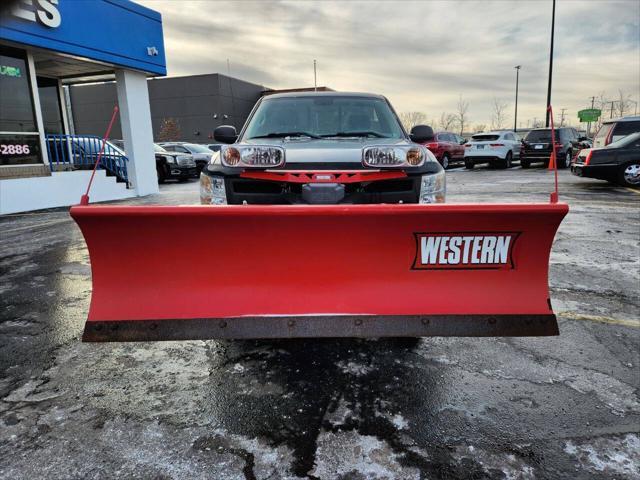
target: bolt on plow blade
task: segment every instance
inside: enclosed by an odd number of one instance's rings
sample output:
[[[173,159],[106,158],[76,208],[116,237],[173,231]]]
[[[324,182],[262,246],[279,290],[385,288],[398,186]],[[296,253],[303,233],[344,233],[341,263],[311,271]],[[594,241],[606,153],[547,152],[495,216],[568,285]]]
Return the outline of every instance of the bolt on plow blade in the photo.
[[[565,204],[242,206],[74,206],[70,213],[80,227],[88,246],[92,268],[93,294],[83,337],[84,341],[125,341],[233,338],[432,336],[511,336],[558,335],[558,329],[548,292],[548,260],[554,236],[569,207]]]

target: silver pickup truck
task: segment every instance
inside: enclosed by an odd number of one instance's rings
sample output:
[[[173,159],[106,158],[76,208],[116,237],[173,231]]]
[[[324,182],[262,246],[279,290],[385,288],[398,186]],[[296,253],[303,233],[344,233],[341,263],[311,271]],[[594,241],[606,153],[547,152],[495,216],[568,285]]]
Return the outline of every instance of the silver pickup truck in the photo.
[[[257,102],[240,134],[231,126],[221,126],[215,129],[214,138],[223,145],[200,174],[200,203],[210,205],[239,204],[313,204],[440,203],[445,201],[446,184],[444,171],[432,153],[420,144],[433,138],[433,130],[428,126],[415,126],[408,135],[388,101],[384,96],[361,93],[306,92],[266,95]]]

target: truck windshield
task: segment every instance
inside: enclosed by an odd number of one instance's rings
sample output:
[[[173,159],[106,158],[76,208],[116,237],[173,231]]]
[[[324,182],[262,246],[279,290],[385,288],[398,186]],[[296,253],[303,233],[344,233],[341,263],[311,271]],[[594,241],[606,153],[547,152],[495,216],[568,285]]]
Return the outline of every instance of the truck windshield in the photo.
[[[285,137],[336,138],[361,137],[403,139],[405,136],[395,115],[384,99],[372,97],[328,96],[302,96],[280,98],[264,99],[252,117],[244,135],[244,139]]]

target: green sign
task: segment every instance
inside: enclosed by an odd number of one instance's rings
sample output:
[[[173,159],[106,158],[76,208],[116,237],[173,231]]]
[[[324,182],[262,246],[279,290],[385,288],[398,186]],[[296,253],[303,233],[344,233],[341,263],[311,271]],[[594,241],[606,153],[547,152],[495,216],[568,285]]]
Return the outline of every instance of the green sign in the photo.
[[[578,112],[578,117],[581,122],[596,122],[601,115],[601,109],[585,109]]]
[[[21,73],[20,68],[16,67],[8,66],[4,65],[0,65],[0,75],[13,77],[17,77],[17,78],[21,77]]]

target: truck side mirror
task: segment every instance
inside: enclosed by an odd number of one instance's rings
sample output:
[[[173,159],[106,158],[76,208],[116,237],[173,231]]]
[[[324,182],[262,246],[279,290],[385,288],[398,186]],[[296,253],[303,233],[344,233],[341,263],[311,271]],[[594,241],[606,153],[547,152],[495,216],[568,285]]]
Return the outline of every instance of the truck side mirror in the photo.
[[[433,130],[430,126],[424,125],[415,125],[411,130],[410,134],[410,138],[413,142],[417,143],[421,143],[434,139],[434,134]]]
[[[215,128],[213,135],[215,140],[222,143],[229,144],[234,143],[237,139],[238,135],[235,126],[223,125]]]

